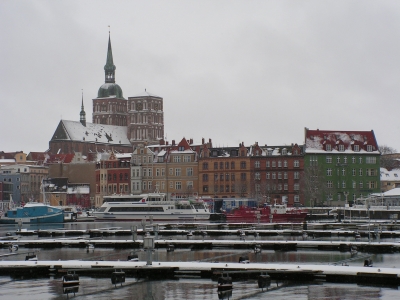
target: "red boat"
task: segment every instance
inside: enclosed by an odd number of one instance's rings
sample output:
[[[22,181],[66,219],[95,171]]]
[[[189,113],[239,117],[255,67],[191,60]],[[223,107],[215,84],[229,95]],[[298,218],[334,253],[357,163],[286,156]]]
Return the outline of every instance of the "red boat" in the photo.
[[[275,205],[271,206],[266,206],[262,208],[255,208],[240,206],[239,208],[233,209],[230,213],[226,213],[226,221],[236,223],[234,222],[255,223],[300,223],[304,221],[307,215],[306,211],[296,208],[289,208],[285,205]]]

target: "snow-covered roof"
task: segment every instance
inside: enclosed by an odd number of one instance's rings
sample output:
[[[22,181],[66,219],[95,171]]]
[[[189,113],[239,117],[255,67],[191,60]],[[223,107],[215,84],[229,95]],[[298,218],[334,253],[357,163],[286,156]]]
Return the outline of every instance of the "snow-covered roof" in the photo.
[[[77,187],[68,187],[67,194],[89,194],[90,192],[90,187],[88,186],[79,186]]]
[[[336,153],[347,153],[370,154],[380,154],[373,130],[369,131],[338,131],[316,130],[312,130],[306,129],[305,140],[306,149],[305,150],[306,153],[319,153],[328,152],[327,145],[330,145],[331,149],[329,152]],[[372,151],[367,151],[367,146],[372,146]],[[354,146],[358,146],[359,151],[354,151]],[[337,151],[340,150],[339,145],[343,145],[343,151]]]
[[[390,171],[384,168],[380,168],[380,177],[381,181],[400,181],[400,169],[394,169]]]
[[[69,140],[78,141],[93,142],[107,144],[113,144],[130,145],[130,141],[127,137],[127,126],[119,126],[109,125],[90,123],[86,123],[86,126],[84,126],[78,121],[61,120],[63,126],[69,138]]]

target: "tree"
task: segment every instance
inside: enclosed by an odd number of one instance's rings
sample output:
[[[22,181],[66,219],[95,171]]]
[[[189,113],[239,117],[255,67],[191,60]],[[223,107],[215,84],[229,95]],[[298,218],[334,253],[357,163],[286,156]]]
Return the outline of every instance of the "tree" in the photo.
[[[322,205],[324,201],[323,197],[333,192],[332,188],[328,188],[324,172],[322,168],[317,165],[314,166],[309,166],[305,168],[304,173],[301,180],[301,189],[305,197],[305,199],[309,199],[311,206],[315,206]]]
[[[397,150],[393,148],[386,145],[379,146],[379,148],[381,154],[380,161],[380,167],[385,168],[389,171],[395,168],[399,167],[399,162],[395,157],[395,155],[392,155],[397,153]]]

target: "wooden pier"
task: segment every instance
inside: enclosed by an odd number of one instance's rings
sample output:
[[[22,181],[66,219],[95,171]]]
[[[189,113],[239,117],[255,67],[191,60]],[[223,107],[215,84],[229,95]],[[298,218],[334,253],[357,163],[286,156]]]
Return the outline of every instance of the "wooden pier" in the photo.
[[[187,276],[191,278],[210,278],[215,280],[223,274],[229,274],[233,280],[256,278],[260,275],[266,273],[274,280],[340,282],[373,285],[382,284],[400,286],[400,268],[359,267],[292,264],[275,264],[253,263],[248,264],[236,263],[171,262],[153,262],[149,264],[145,262],[117,261],[0,261],[0,275],[25,276],[29,275],[34,276],[62,276],[72,271],[78,274],[89,276],[109,276],[116,270],[121,270],[129,277],[156,279],[166,279],[181,278]]]

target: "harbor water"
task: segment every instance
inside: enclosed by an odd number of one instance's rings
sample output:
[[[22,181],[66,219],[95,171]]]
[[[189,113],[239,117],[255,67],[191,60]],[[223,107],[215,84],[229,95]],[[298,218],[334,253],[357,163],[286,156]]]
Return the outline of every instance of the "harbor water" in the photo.
[[[351,283],[307,282],[297,282],[273,281],[267,289],[258,289],[257,280],[234,281],[232,294],[223,295],[217,293],[217,282],[210,279],[184,278],[173,280],[149,280],[126,277],[126,281],[121,285],[113,285],[109,277],[102,277],[80,276],[79,291],[75,294],[64,294],[61,277],[32,277],[27,274],[16,278],[8,276],[0,276],[0,299],[89,299],[188,299],[192,300],[201,299],[276,299],[295,300],[308,299],[400,299],[400,292],[398,286],[364,286]],[[239,257],[245,255],[249,257],[250,262],[292,264],[345,264],[349,266],[362,266],[366,257],[372,258],[375,267],[395,267],[400,268],[400,253],[380,254],[358,253],[352,256],[350,252],[308,250],[282,251],[264,250],[260,253],[255,253],[244,249],[236,250],[227,248],[207,250],[176,249],[172,252],[167,252],[165,248],[155,250],[153,254],[153,261],[159,261],[238,262]],[[1,260],[24,260],[28,252],[35,252],[39,260],[105,260],[126,261],[132,249],[96,248],[89,251],[85,248],[30,249],[22,247],[11,253],[8,248],[0,248]],[[132,223],[112,223],[78,222],[72,223],[43,225],[39,228],[35,226],[23,225],[22,230],[53,229],[68,229],[81,230],[112,227],[120,227],[127,230],[131,229]],[[302,240],[302,236],[247,236],[247,240]],[[15,235],[18,228],[13,225],[0,225],[0,237],[5,237],[7,233]],[[189,238],[196,239],[239,239],[238,236],[214,236],[194,236]],[[159,235],[159,239],[187,239],[186,235],[170,236]],[[352,237],[335,237],[320,238],[324,240],[336,240],[351,241]],[[141,261],[146,261],[146,253],[139,249],[136,253]],[[131,236],[113,236],[109,239],[131,239]],[[22,237],[20,241],[39,238],[36,236]],[[382,241],[395,241],[390,239],[382,239]]]

